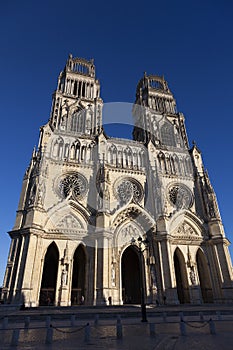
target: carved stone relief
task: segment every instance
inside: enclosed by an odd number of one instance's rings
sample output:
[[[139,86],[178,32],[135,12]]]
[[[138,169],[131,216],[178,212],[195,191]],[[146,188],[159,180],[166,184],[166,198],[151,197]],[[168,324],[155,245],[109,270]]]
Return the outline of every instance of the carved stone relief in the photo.
[[[120,232],[118,236],[118,245],[121,246],[125,245],[126,244],[130,244],[132,238],[136,238],[140,236],[140,232],[138,228],[135,225],[129,224],[123,228]]]
[[[175,235],[182,236],[196,236],[197,238],[198,234],[188,223],[184,222],[175,230]]]
[[[72,215],[66,215],[57,225],[58,228],[67,229],[72,229],[83,228],[83,227],[80,221]]]

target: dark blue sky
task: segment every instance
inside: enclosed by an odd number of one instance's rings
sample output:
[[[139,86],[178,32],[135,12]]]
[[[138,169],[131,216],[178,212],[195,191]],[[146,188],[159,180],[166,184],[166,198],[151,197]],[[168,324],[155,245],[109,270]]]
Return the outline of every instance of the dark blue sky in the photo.
[[[0,26],[0,62],[1,82],[0,86],[1,106],[1,181],[0,232],[1,236],[0,255],[0,286],[3,277],[10,241],[6,232],[12,229],[21,189],[22,178],[31,156],[32,148],[37,143],[40,126],[46,123],[49,117],[51,102],[51,95],[56,86],[57,77],[70,52],[75,56],[95,59],[96,71],[101,84],[101,96],[105,102],[134,102],[136,84],[145,71],[149,74],[164,75],[177,100],[178,111],[185,113],[190,144],[194,138],[203,154],[204,162],[216,191],[227,236],[233,242],[232,205],[233,190],[232,181],[233,164],[231,152],[232,148],[233,56],[233,2],[229,0],[203,0],[124,1],[111,2],[101,1],[24,1],[15,1],[1,3]]]

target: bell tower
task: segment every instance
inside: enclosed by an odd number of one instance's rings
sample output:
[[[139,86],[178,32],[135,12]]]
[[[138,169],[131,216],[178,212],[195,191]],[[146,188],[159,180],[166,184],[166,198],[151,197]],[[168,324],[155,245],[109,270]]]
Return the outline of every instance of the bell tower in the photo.
[[[79,136],[94,136],[99,134],[102,126],[102,119],[101,115],[102,107],[102,100],[100,97],[100,83],[95,77],[95,71],[94,60],[89,61],[81,58],[73,58],[71,54],[70,54],[63,70],[58,77],[58,81],[57,88],[53,95],[52,109],[50,119],[50,124],[51,128],[60,132],[65,132],[79,134]]]
[[[154,145],[162,145],[176,147],[188,148],[188,142],[184,122],[184,117],[182,113],[177,113],[175,98],[170,90],[166,81],[163,76],[147,75],[145,72],[143,77],[139,82],[137,86],[135,103],[133,109],[133,113],[135,121],[135,125],[133,135],[134,140],[142,142],[146,144],[151,140]]]

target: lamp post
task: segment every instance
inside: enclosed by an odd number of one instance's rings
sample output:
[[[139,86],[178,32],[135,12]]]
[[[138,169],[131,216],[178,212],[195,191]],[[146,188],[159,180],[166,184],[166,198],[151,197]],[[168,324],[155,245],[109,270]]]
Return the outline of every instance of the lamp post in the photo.
[[[132,238],[131,243],[132,245],[136,245],[138,247],[139,253],[139,259],[140,281],[141,299],[141,308],[142,322],[147,322],[146,306],[145,301],[145,293],[143,277],[143,260],[142,255],[143,251],[147,248],[147,244],[150,242],[147,239],[143,240],[143,238],[139,236],[136,242],[135,238]],[[143,250],[142,246],[143,244],[145,248]]]

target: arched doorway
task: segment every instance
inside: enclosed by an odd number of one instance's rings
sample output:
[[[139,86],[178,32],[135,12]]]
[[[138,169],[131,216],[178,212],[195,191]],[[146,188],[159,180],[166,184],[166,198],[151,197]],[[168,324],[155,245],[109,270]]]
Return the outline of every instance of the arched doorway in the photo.
[[[125,249],[125,250],[122,256],[121,262],[122,284],[122,299],[124,304],[140,304],[141,300],[140,285],[140,264],[139,257],[134,247],[129,247]]]
[[[180,304],[189,303],[190,303],[190,298],[188,281],[186,267],[185,261],[183,255],[179,249],[176,249],[174,255],[174,264],[175,270],[176,282],[178,298]]]
[[[73,259],[73,266],[72,281],[71,300],[71,304],[74,305],[81,304],[83,303],[86,298],[86,255],[84,247],[81,243],[75,251]],[[84,300],[83,299],[84,296]]]
[[[198,249],[196,256],[198,275],[199,275],[199,279],[202,296],[203,302],[206,303],[213,303],[213,294],[211,282],[208,265],[204,254],[201,249]]]
[[[55,243],[53,243],[55,242],[51,243],[47,250],[44,260],[43,272],[40,292],[39,305],[53,305],[55,302],[56,293],[57,275],[58,270],[59,254],[58,249]]]

